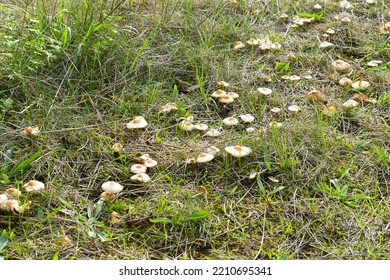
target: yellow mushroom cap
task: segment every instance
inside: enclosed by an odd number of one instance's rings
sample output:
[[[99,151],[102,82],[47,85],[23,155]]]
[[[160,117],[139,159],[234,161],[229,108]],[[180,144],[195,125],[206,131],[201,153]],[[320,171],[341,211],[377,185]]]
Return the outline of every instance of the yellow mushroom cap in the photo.
[[[212,154],[206,153],[202,152],[204,153],[199,154],[196,159],[196,162],[201,163],[207,162],[211,161],[214,157],[214,155]]]
[[[239,50],[245,48],[245,43],[244,45],[241,41],[238,41],[234,42],[234,50]]]
[[[118,193],[123,190],[123,186],[120,184],[116,182],[112,181],[108,181],[104,183],[103,183],[101,187],[104,191],[109,192],[114,194]]]
[[[224,87],[229,87],[230,84],[224,81],[220,81],[216,83],[218,84],[216,85]]]
[[[243,157],[249,155],[252,151],[249,147],[241,146],[237,145],[235,146],[231,146],[225,147],[225,151],[229,154],[234,157]]]
[[[129,129],[145,128],[148,124],[144,117],[142,116],[138,116],[136,117],[125,126]]]
[[[146,183],[151,180],[150,179],[149,175],[148,175],[145,173],[139,173],[134,175],[130,178],[132,182],[139,183],[144,184],[142,183]]]
[[[141,164],[135,164],[131,166],[130,171],[135,174],[144,173],[146,172],[147,168],[147,167]]]
[[[29,182],[24,185],[23,186],[27,192],[36,192],[44,189],[45,187],[44,183],[41,182],[36,180],[30,180]]]
[[[219,89],[215,91],[211,94],[212,97],[219,98],[223,96],[227,95],[226,91]]]

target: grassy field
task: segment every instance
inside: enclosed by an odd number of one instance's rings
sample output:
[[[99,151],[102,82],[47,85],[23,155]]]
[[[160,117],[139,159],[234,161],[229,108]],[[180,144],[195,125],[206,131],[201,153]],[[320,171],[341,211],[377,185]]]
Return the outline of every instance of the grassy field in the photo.
[[[388,1],[351,1],[352,8],[338,1],[239,0],[221,1],[160,0],[150,1],[5,0],[0,6],[0,194],[12,187],[22,192],[16,199],[24,208],[0,209],[0,256],[5,259],[354,259],[390,259],[390,6]],[[133,183],[131,168],[144,154],[148,154],[159,163],[146,171],[152,180],[144,184]],[[125,187],[110,201],[100,199],[102,183],[113,180]],[[222,132],[218,137],[205,136],[206,131],[181,129],[187,119],[193,124],[203,123]],[[219,88],[239,94],[232,103],[225,105],[211,95]],[[190,161],[213,145],[220,150],[210,162],[194,163]],[[235,159],[225,151],[225,146],[248,146],[252,152],[247,156]],[[143,129],[129,129],[125,126],[137,116],[143,116],[149,124]],[[28,192],[24,186],[30,179],[45,183],[44,191]],[[353,82],[366,81],[371,85],[367,89],[338,84],[344,76]],[[347,62],[352,67],[342,73],[331,65],[338,59]],[[226,126],[221,120],[233,116],[240,120],[236,126]],[[161,114],[161,106],[175,102],[177,110]],[[254,116],[253,123],[244,123],[239,116],[247,114]],[[357,101],[355,108],[346,108],[344,103],[351,98]],[[272,89],[271,95],[264,95],[257,90],[262,87]],[[32,135],[24,128],[36,126],[38,134]],[[236,41],[241,41],[246,47],[235,50]],[[116,152],[112,146],[121,143],[124,149]],[[219,81],[228,81],[229,87],[217,86]],[[366,65],[373,60],[383,61],[376,66]]]

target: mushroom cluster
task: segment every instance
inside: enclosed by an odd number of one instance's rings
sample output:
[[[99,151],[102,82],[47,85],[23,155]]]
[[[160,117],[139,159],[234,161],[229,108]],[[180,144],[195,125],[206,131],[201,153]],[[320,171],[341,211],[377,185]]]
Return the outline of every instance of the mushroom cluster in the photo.
[[[30,209],[31,201],[28,201],[23,204],[19,204],[20,200],[19,199],[23,192],[15,188],[7,188],[4,192],[0,194],[0,210],[1,210],[13,213],[18,213],[22,214]],[[45,189],[45,185],[41,182],[36,180],[30,180],[29,182],[23,185],[23,187],[27,193],[37,193]]]
[[[133,164],[130,168],[130,170],[134,175],[130,178],[132,182],[142,184],[146,183],[151,180],[149,176],[146,172],[148,168],[152,168],[156,166],[157,166],[158,162],[155,160],[151,158],[149,154],[145,154],[140,157],[139,157],[138,161],[141,163]]]

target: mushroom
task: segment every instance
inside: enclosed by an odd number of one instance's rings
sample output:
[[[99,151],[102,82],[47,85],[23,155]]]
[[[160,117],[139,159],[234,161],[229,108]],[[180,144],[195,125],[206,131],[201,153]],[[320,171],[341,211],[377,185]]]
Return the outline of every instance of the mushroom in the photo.
[[[27,192],[37,192],[43,190],[45,187],[44,183],[41,182],[36,180],[30,180],[29,182],[24,185],[23,186]]]
[[[333,35],[331,34],[335,34],[335,30],[331,28],[328,28],[325,32],[325,33]]]
[[[266,96],[270,95],[273,91],[271,89],[263,87],[259,87],[258,89],[257,87],[257,91],[263,95]]]
[[[339,84],[344,87],[346,87],[352,84],[352,80],[346,77],[344,77],[339,80]]]
[[[0,194],[0,204],[6,201],[7,199],[8,201],[8,196],[7,195],[3,193],[4,194]]]
[[[322,110],[323,114],[327,116],[333,116],[336,112],[337,114],[337,110],[335,106],[334,105],[330,105],[328,106],[324,106]]]
[[[222,80],[222,81],[217,82],[217,85],[225,88],[228,87],[229,87],[230,84]]]
[[[153,158],[149,158],[145,160],[142,165],[143,165],[148,168],[154,167],[157,166],[158,162],[157,161],[152,159]]]
[[[14,198],[16,198],[20,196],[21,195],[21,191],[15,188],[8,188],[4,193],[7,197]]]
[[[219,130],[215,129],[211,129],[204,135],[206,136],[213,137],[217,137],[221,135],[221,132]]]
[[[242,49],[246,47],[245,46],[241,41],[238,41],[234,42],[234,44],[233,49],[237,51]]]
[[[383,61],[379,60],[373,60],[369,62],[368,61],[367,66],[373,67],[377,67],[378,65],[383,63]]]
[[[109,202],[113,201],[114,197],[115,199],[115,194],[111,192],[107,191],[104,191],[100,196],[102,200],[107,201],[111,201]]]
[[[120,184],[116,182],[112,181],[108,181],[104,183],[103,183],[101,187],[105,192],[108,192],[114,194],[118,193],[123,190],[123,186]]]
[[[130,178],[132,182],[139,183],[143,184],[144,183],[148,183],[146,182],[150,181],[150,177],[145,173],[139,173],[134,175]]]
[[[111,213],[111,217],[110,224],[113,224],[114,225],[119,223],[119,218],[118,220],[119,214],[116,212],[114,211]]]
[[[352,9],[353,7],[351,3],[348,1],[344,0],[339,2],[339,7],[346,10],[348,9]]]
[[[29,126],[31,127],[26,127],[22,132],[22,134],[26,136],[31,138],[35,138],[40,132],[40,127],[38,126],[32,126],[34,127]]]
[[[220,102],[224,104],[229,104],[234,102],[234,98],[233,97],[228,95],[224,95],[224,96],[219,97],[218,101],[219,99],[219,103]]]
[[[295,82],[300,80],[301,78],[299,76],[295,75],[291,75],[289,78],[289,80]]]
[[[194,128],[197,130],[204,131],[208,129],[208,125],[207,124],[199,123],[195,125],[194,124]]]
[[[366,89],[370,86],[370,83],[366,81],[356,81],[358,82],[354,82],[352,85],[352,88],[359,90]]]
[[[135,174],[144,173],[146,172],[147,168],[147,167],[141,164],[135,164],[130,167],[130,171]]]
[[[282,109],[277,107],[274,107],[270,109],[271,112],[276,114],[282,111]]]
[[[214,146],[212,146],[208,147],[206,150],[205,148],[205,153],[215,155],[220,152],[220,148],[219,150],[218,148]]]
[[[246,115],[240,115],[241,120],[246,123],[250,123],[254,121],[255,119],[255,117],[249,114],[244,114]]]
[[[231,146],[225,147],[225,151],[229,154],[234,157],[240,158],[248,155],[252,152],[251,148],[243,146],[235,145],[237,146]]]
[[[192,131],[195,127],[195,126],[192,122],[185,120],[183,120],[179,125],[180,129],[187,131]]]
[[[253,127],[248,127],[247,129],[246,127],[246,132],[250,133],[255,131],[257,130]]]
[[[289,17],[286,13],[282,13],[279,17],[281,20],[286,21],[290,18]]]
[[[279,129],[283,127],[283,124],[279,122],[278,122],[273,121],[269,123],[269,127],[272,128],[274,128]]]
[[[196,159],[196,162],[199,163],[203,163],[211,161],[214,157],[214,155],[212,154],[206,153],[202,152],[204,153],[199,154]]]
[[[254,38],[250,38],[246,43],[249,45],[258,45],[259,44],[259,40]]]
[[[322,8],[322,6],[318,4],[315,4],[313,7],[314,10],[321,10]]]
[[[324,103],[325,101],[325,95],[319,91],[317,90],[313,90],[306,94],[306,99],[307,101],[312,103],[316,101]]]
[[[159,111],[160,114],[167,113],[168,113],[175,110],[175,111],[179,109],[178,108],[176,104],[177,103],[168,103],[165,105],[161,106],[160,110]]]
[[[225,125],[229,126],[233,126],[238,124],[239,123],[238,119],[232,116],[233,117],[228,117],[222,120],[224,121],[222,121]]]
[[[352,22],[350,21],[352,20],[348,17],[346,16],[342,18],[341,21],[341,22],[346,23]]]
[[[124,149],[124,148],[122,144],[120,143],[116,143],[111,146],[113,147],[111,147],[114,152],[119,153],[125,150]]]
[[[351,99],[356,100],[354,101],[359,101],[371,104],[375,104],[377,101],[375,99],[367,97],[367,96],[361,93],[357,93],[359,94],[355,94]]]
[[[126,124],[126,127],[129,129],[134,129],[145,128],[148,124],[144,117],[142,116],[137,116],[130,122]]]
[[[352,67],[350,64],[342,60],[337,60],[333,62],[332,61],[331,65],[336,71],[341,72],[345,72],[349,71]]]
[[[289,112],[290,111],[292,114],[296,114],[299,110],[300,112],[300,108],[296,105],[292,105],[287,108]]]
[[[228,96],[232,97],[234,99],[239,98],[239,94],[238,94],[234,92],[228,92],[227,95]]]
[[[219,98],[223,96],[226,96],[227,95],[226,91],[222,90],[223,89],[219,89],[215,91],[210,95],[215,98]]]
[[[192,158],[188,158],[186,161],[187,164],[195,164],[196,162],[196,158],[194,157],[190,157]]]
[[[341,105],[346,109],[351,109],[357,107],[359,105],[358,102],[352,99],[350,99],[348,100]]]
[[[385,25],[379,28],[379,32],[383,34],[390,34],[390,22],[388,22],[384,24]]]
[[[19,204],[17,200],[13,199],[9,199],[5,201],[3,201],[0,205],[0,210],[4,210],[10,212],[15,212],[13,213],[19,212]]]

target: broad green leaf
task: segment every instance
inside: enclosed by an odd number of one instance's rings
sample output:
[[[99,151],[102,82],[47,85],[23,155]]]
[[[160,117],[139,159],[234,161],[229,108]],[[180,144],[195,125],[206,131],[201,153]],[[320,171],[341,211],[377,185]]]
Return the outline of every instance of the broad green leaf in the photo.
[[[189,215],[186,217],[186,221],[198,220],[206,218],[211,214],[208,211],[204,210],[200,210],[195,212],[194,212]]]
[[[0,237],[0,251],[4,249],[8,242],[8,238],[6,230],[4,229],[2,232],[1,236]]]

